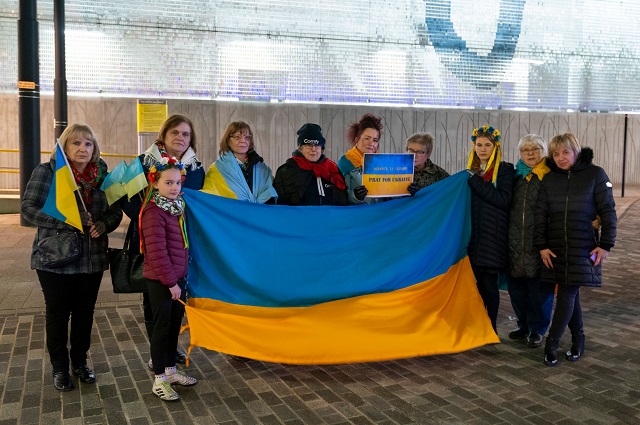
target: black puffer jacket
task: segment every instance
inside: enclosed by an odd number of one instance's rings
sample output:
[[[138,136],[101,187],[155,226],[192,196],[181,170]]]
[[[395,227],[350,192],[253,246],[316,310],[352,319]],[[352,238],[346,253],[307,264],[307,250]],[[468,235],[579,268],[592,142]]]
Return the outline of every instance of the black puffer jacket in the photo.
[[[543,179],[535,212],[535,223],[534,244],[538,250],[549,249],[558,257],[552,258],[553,268],[542,267],[540,279],[566,285],[575,285],[601,287],[601,265],[594,266],[589,253],[597,246],[608,251],[615,245],[617,219],[611,184],[605,170],[592,164],[593,152],[590,148],[583,148],[573,167],[567,171],[559,169],[553,161],[549,161],[550,173]],[[598,233],[591,225],[596,215],[600,216],[602,227],[601,234],[598,241]]]
[[[539,251],[533,246],[534,222],[535,207],[542,182],[537,175],[532,172],[530,180],[520,176],[515,176],[511,205],[509,225],[509,238],[508,242],[509,252],[508,274],[512,277],[521,278],[539,278],[542,263]],[[543,161],[547,161],[546,157]]]
[[[277,204],[283,205],[302,206],[319,206],[324,205],[347,206],[347,194],[346,190],[342,190],[329,181],[323,178],[320,180],[325,194],[321,195],[318,188],[318,183],[313,171],[302,169],[293,158],[289,158],[283,165],[278,168],[274,180],[273,185],[278,194]],[[323,154],[318,162],[330,161]],[[301,155],[294,151],[293,156]]]
[[[471,234],[468,249],[468,254],[472,266],[490,271],[501,272],[506,271],[507,261],[507,247],[510,203],[511,199],[514,174],[514,168],[512,164],[505,162],[501,162],[495,187],[491,182],[486,182],[477,174],[469,178],[468,183],[472,191],[471,206]]]

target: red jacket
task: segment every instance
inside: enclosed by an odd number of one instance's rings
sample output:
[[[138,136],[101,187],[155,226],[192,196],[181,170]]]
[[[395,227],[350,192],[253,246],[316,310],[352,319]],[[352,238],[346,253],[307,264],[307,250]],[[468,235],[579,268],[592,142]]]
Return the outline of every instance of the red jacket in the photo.
[[[145,207],[142,213],[141,224],[141,233],[144,249],[144,267],[143,276],[148,279],[159,280],[164,286],[173,287],[180,278],[186,277],[188,264],[188,251],[185,247],[178,216],[173,216],[159,208],[155,203],[149,202]]]

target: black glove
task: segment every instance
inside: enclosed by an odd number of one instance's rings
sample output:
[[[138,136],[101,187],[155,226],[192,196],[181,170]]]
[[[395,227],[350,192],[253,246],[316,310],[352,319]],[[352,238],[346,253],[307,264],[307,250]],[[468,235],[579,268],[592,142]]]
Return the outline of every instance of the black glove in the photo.
[[[106,232],[106,225],[102,222],[97,222],[94,224],[93,231],[94,229],[97,233],[97,236],[94,237],[98,237],[100,236]]]
[[[420,187],[414,182],[412,182],[408,187],[407,189],[410,195],[411,196],[413,197],[420,189]]]
[[[91,213],[84,211],[80,211],[80,216],[81,222],[83,226],[89,227],[94,224],[92,218]]]
[[[368,192],[367,188],[365,186],[361,185],[354,188],[353,193],[354,191],[354,196],[360,201],[364,200]]]

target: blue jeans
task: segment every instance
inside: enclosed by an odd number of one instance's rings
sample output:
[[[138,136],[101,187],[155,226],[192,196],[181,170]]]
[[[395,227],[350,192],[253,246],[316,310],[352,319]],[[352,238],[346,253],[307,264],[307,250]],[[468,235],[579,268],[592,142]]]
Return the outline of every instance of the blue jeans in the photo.
[[[537,279],[523,278],[516,278],[508,276],[508,290],[513,308],[516,315],[518,328],[528,330],[529,332],[544,335],[548,329],[552,313],[555,287],[555,283],[543,282]]]

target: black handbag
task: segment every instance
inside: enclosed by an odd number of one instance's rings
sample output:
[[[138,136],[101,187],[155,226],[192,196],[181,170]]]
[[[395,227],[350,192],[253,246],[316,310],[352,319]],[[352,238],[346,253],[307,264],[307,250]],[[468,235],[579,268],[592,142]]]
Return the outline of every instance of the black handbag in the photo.
[[[80,240],[77,232],[63,232],[50,236],[46,237],[38,241],[36,251],[42,265],[49,268],[55,268],[64,266],[73,262],[79,258],[81,254],[80,245]]]
[[[129,251],[129,246],[132,234],[132,230],[133,226],[129,226],[125,239],[123,249],[109,248],[108,251],[110,271],[114,293],[141,293],[147,291],[147,286],[145,278],[143,276],[144,258],[143,254],[136,252],[133,253]]]

